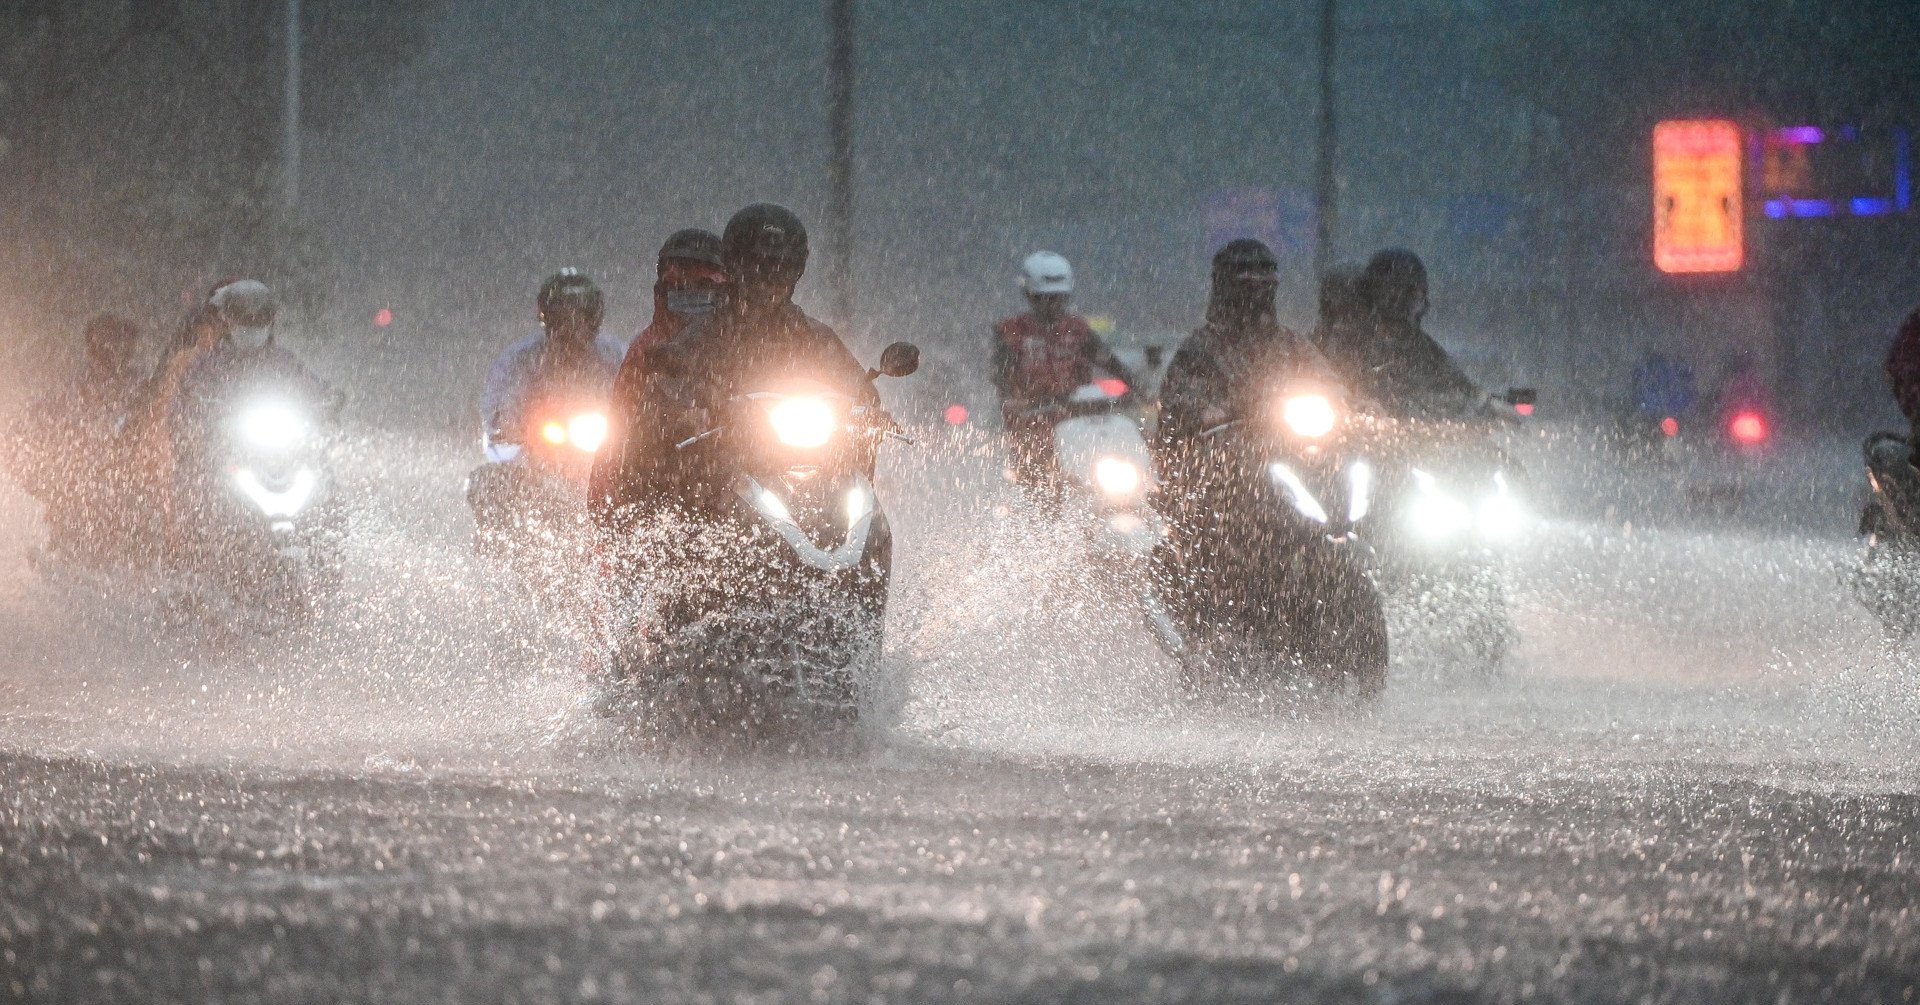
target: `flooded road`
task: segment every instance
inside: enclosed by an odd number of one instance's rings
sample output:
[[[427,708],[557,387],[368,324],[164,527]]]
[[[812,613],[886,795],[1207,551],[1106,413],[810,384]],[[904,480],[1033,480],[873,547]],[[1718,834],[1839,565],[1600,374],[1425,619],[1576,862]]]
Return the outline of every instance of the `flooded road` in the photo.
[[[8,599],[0,698],[0,998],[45,1001],[1846,1001],[1911,1002],[1920,985],[1920,678],[1839,586],[1853,545],[1833,528],[1633,526],[1616,514],[1568,513],[1540,527],[1513,570],[1521,644],[1503,675],[1480,681],[1441,669],[1420,637],[1404,638],[1378,715],[1301,717],[1177,700],[1171,667],[1075,563],[1069,537],[1010,508],[967,441],[935,442],[889,475],[902,548],[885,666],[910,700],[871,752],[842,758],[728,757],[623,749],[581,709],[586,692],[564,627],[506,600],[468,556],[458,490],[463,457],[395,435],[371,440],[352,460],[366,503],[348,595],[309,638],[193,640],[166,626],[140,589],[31,573],[29,513],[9,494],[0,557]]]

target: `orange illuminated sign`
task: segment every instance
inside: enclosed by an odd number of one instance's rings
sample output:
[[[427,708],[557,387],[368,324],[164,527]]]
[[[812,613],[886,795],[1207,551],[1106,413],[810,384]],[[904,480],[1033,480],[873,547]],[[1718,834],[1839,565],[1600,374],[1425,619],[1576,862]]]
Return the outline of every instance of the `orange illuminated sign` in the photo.
[[[1654,263],[1665,273],[1720,273],[1740,270],[1744,261],[1741,131],[1735,122],[1720,120],[1673,120],[1657,123],[1654,132]]]

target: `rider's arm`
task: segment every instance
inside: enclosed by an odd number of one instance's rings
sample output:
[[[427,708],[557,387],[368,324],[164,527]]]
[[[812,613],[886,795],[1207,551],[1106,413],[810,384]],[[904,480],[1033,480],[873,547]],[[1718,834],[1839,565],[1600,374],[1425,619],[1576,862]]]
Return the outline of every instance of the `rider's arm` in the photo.
[[[1006,339],[1002,335],[998,327],[990,328],[989,341],[989,377],[1001,401],[1006,401],[1012,398],[1012,382],[1016,361]]]
[[[523,340],[508,348],[492,365],[484,386],[480,402],[480,413],[483,430],[490,438],[503,435],[511,439],[520,435],[524,417],[521,413],[528,377]]]
[[[1094,367],[1124,382],[1130,391],[1136,388],[1137,380],[1132,370],[1123,362],[1117,356],[1097,333],[1089,331],[1084,349],[1085,356]]]

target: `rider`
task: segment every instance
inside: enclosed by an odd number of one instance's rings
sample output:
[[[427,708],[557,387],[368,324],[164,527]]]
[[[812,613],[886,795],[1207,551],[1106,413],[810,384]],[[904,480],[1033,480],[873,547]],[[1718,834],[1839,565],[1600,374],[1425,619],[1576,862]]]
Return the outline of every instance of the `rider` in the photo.
[[[1275,304],[1279,264],[1270,249],[1257,239],[1237,239],[1223,246],[1212,259],[1211,289],[1205,324],[1183,343],[1170,363],[1160,389],[1160,411],[1154,446],[1171,516],[1177,525],[1197,500],[1196,495],[1218,471],[1224,452],[1201,434],[1232,419],[1258,414],[1276,384],[1295,377],[1338,386],[1339,380],[1315,346],[1278,322]]]
[[[1054,252],[1038,251],[1025,258],[1019,283],[1031,310],[994,324],[991,351],[991,377],[1000,398],[1002,414],[1014,453],[1013,474],[1022,484],[1045,482],[1052,472],[1053,427],[1064,417],[1062,409],[1074,392],[1091,382],[1096,369],[1132,388],[1136,378],[1097,335],[1083,317],[1066,312],[1073,285],[1070,262]]]
[[[123,470],[114,442],[144,381],[132,358],[140,343],[140,329],[133,321],[105,312],[88,320],[82,333],[83,363],[76,375],[34,400],[13,440],[21,455],[15,463],[15,475],[25,489],[44,502],[49,551],[62,552],[101,544],[105,521],[124,508],[114,504]],[[89,473],[87,477],[73,477],[76,467]]]
[[[1905,437],[1876,437],[1868,441],[1868,462],[1881,477],[1882,484],[1889,492],[1898,493],[1897,502],[1905,512],[1920,501],[1920,470],[1915,467],[1915,446],[1920,443],[1920,307],[1916,309],[1903,320],[1885,363],[1896,403],[1909,423],[1909,435]]]
[[[809,258],[808,238],[802,223],[789,209],[771,204],[752,204],[729,219],[722,237],[724,264],[733,286],[716,311],[696,318],[672,338],[643,352],[634,409],[618,432],[623,448],[606,462],[616,466],[607,474],[605,492],[595,500],[595,519],[605,530],[617,529],[621,515],[636,507],[679,498],[698,488],[703,468],[697,451],[677,451],[676,444],[707,429],[719,404],[751,383],[798,375],[826,383],[853,397],[857,405],[879,408],[879,397],[867,372],[830,327],[806,315],[791,299]],[[863,462],[871,470],[871,454]]]
[[[274,339],[277,305],[270,289],[258,280],[243,279],[222,286],[208,302],[217,310],[219,338],[197,357],[178,385],[178,403],[166,413],[166,433],[174,461],[167,481],[160,485],[168,499],[166,529],[168,553],[177,558],[196,517],[204,515],[199,506],[218,482],[215,452],[209,448],[221,425],[242,399],[265,393],[337,412],[341,399],[335,390]]]
[[[589,483],[589,507],[597,515],[619,477],[619,459],[625,455],[625,433],[637,408],[644,381],[645,351],[675,337],[691,320],[713,313],[724,300],[727,284],[721,237],[703,229],[687,228],[670,235],[657,255],[653,319],[628,348],[612,387],[608,407],[609,435],[603,449],[596,456]]]
[[[626,347],[617,339],[600,331],[604,315],[604,296],[595,283],[577,268],[564,268],[544,281],[535,299],[541,330],[512,343],[492,365],[479,402],[483,428],[490,444],[499,441],[518,444],[537,404],[558,396],[604,400]]]
[[[1488,398],[1423,328],[1421,321],[1429,305],[1427,272],[1420,258],[1411,251],[1392,247],[1374,254],[1362,271],[1357,288],[1370,314],[1361,324],[1329,329],[1321,348],[1352,391],[1375,402],[1392,416],[1418,418],[1465,418],[1480,415]]]

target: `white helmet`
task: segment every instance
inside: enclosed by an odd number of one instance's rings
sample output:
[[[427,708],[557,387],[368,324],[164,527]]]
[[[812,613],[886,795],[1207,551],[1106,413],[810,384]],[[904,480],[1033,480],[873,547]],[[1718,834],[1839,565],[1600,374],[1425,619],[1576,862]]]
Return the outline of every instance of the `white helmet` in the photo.
[[[272,293],[266,285],[256,280],[242,279],[220,287],[212,294],[209,301],[229,327],[229,334],[235,343],[249,349],[262,347],[269,340],[277,309]]]
[[[1040,250],[1028,256],[1022,264],[1021,289],[1029,295],[1046,294],[1070,294],[1072,290],[1072,269],[1067,260],[1059,254]]]

